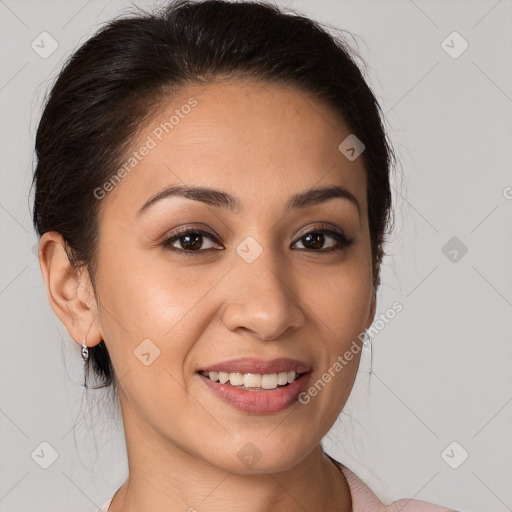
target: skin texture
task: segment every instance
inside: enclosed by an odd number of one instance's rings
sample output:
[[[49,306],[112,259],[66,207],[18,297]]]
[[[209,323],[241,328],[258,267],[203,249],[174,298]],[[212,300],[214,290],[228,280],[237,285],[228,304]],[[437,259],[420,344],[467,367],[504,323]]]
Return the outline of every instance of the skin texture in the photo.
[[[214,396],[196,372],[200,368],[235,357],[293,358],[309,363],[313,369],[309,382],[313,384],[372,322],[375,307],[367,210],[366,173],[362,157],[350,162],[337,147],[351,132],[337,115],[311,96],[290,87],[234,80],[187,88],[167,101],[134,139],[133,148],[140,148],[158,125],[192,97],[199,102],[101,201],[96,303],[87,271],[74,272],[67,259],[59,233],[46,233],[40,241],[39,258],[50,304],[78,345],[87,332],[87,346],[94,346],[104,339],[115,367],[128,451],[129,478],[114,498],[109,511],[222,511],[310,510],[351,511],[351,499],[346,480],[321,452],[320,443],[343,409],[356,377],[360,352],[306,405],[297,402],[280,413],[253,414],[237,410]],[[241,211],[235,212],[182,197],[163,198],[137,217],[137,212],[144,202],[168,185],[203,185],[229,192],[240,200]],[[285,213],[284,204],[297,192],[331,185],[344,186],[358,199],[361,214],[348,199],[333,198],[309,207]],[[182,255],[177,250],[190,248],[182,238],[173,242],[174,251],[160,245],[179,226],[203,229],[213,235],[195,243],[196,254]],[[322,223],[329,223],[354,239],[352,246],[328,253],[327,249],[338,244],[329,234],[316,245],[304,239],[305,232],[317,232]],[[264,251],[250,264],[237,254],[236,247],[250,235]],[[133,352],[147,338],[161,351],[151,364],[146,367]],[[258,448],[261,458],[252,467],[243,463],[236,454],[248,441]]]

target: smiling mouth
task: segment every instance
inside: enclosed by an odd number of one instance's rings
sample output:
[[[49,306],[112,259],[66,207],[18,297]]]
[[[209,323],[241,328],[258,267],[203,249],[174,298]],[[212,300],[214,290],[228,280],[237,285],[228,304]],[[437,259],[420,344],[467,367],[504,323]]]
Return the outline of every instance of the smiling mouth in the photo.
[[[267,390],[272,390],[288,386],[294,382],[306,372],[286,371],[265,374],[232,372],[203,371],[199,373],[213,382],[230,385],[236,388],[256,391]]]

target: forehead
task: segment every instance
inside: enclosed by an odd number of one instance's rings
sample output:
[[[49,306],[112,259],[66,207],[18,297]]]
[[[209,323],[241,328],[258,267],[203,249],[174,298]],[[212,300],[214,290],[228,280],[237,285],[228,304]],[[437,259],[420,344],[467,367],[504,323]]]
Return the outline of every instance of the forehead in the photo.
[[[256,206],[273,200],[284,203],[290,195],[307,188],[336,184],[349,188],[361,203],[362,211],[366,210],[366,173],[362,157],[350,162],[337,147],[351,132],[339,115],[313,97],[290,86],[242,80],[190,86],[162,102],[134,139],[122,165],[126,171],[108,196],[106,202],[124,210],[136,212],[145,199],[164,187],[171,185],[204,185],[225,190],[240,198],[243,204],[252,202]]]

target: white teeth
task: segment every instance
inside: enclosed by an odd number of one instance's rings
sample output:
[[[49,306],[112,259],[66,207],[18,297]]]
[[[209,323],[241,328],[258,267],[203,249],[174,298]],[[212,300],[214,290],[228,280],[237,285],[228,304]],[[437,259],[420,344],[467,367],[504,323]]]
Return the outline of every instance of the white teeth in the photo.
[[[225,372],[219,372],[219,377],[218,375],[219,381],[222,384],[227,383],[230,377],[230,374]]]
[[[280,372],[277,374],[278,380],[278,384],[280,385],[284,385],[288,383],[288,372]]]
[[[275,372],[274,374],[266,374],[262,375],[261,382],[261,387],[265,389],[274,389],[277,387],[278,383],[278,376]]]
[[[243,375],[243,383],[245,387],[261,387],[262,377],[260,374],[252,374],[248,373]]]
[[[228,382],[234,386],[242,386],[250,388],[276,389],[278,385],[282,386],[294,382],[297,377],[297,373],[294,371],[283,372],[268,374],[244,373],[235,372],[237,373],[219,372],[209,371],[211,372],[203,372],[205,376],[208,376],[212,381],[224,384]]]
[[[244,383],[244,374],[242,373],[229,373],[230,377],[229,380],[231,385],[243,385]]]

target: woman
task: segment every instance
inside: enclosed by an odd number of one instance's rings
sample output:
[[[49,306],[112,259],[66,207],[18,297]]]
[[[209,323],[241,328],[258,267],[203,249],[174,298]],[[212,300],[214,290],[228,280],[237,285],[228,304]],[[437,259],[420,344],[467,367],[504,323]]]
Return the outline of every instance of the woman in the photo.
[[[321,441],[344,407],[355,380],[364,334],[374,318],[384,242],[391,217],[389,175],[393,154],[384,131],[379,106],[345,44],[312,21],[263,3],[210,2],[177,1],[158,13],[115,19],[86,42],[65,65],[49,96],[37,131],[34,222],[40,237],[39,258],[50,304],[82,351],[87,371],[118,392],[127,444],[130,476],[99,510],[112,512],[229,511],[445,511],[449,509],[414,500],[400,500],[386,507],[352,471],[323,452]]]

